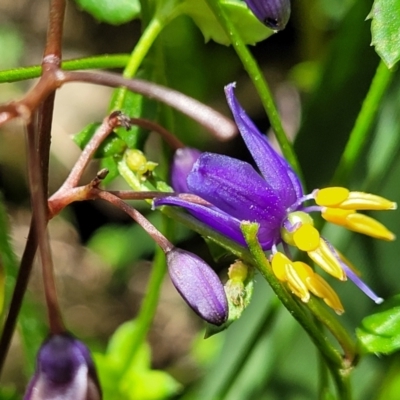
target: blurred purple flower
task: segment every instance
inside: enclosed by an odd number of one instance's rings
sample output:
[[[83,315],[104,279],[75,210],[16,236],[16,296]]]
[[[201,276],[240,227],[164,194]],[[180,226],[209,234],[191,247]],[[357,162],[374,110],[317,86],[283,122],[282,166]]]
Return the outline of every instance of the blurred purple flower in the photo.
[[[23,400],[100,400],[102,396],[96,372],[89,351],[85,345],[70,335],[66,333],[52,335],[44,342],[39,351],[37,358],[37,364],[35,373],[29,384]]]
[[[171,280],[178,291],[187,303],[201,318],[210,323],[216,325],[221,325],[227,320],[228,314],[228,306],[224,288],[218,276],[207,263],[194,254],[188,252],[174,247],[166,253],[168,269]]]
[[[283,30],[288,22],[290,15],[291,7],[290,0],[244,0],[248,6],[252,11],[256,17],[268,27],[276,31]]]
[[[185,193],[189,191],[187,185],[187,177],[192,169],[194,164],[200,156],[202,154],[199,150],[191,148],[181,148],[175,152],[173,161],[171,169],[171,182],[173,187],[175,191],[181,193]]]
[[[343,311],[340,303],[327,283],[312,274],[309,268],[291,261],[288,246],[294,246],[307,253],[314,262],[331,275],[343,281],[348,276],[370,297],[377,303],[383,301],[353,273],[349,264],[314,227],[310,213],[319,211],[324,219],[354,231],[385,240],[394,240],[394,235],[376,220],[357,212],[357,210],[387,210],[396,208],[396,204],[379,196],[361,192],[350,192],[347,188],[336,187],[314,190],[311,194],[304,195],[299,179],[289,164],[271,146],[267,138],[259,132],[238,102],[234,95],[234,83],[226,87],[227,100],[238,128],[260,172],[259,174],[250,164],[227,156],[204,152],[197,160],[188,174],[187,168],[180,175],[179,184],[180,188],[187,187],[187,193],[197,195],[197,201],[184,194],[159,198],[154,201],[155,206],[170,205],[184,207],[198,219],[223,235],[241,244],[246,245],[241,229],[241,222],[246,221],[259,223],[258,238],[263,250],[272,250],[272,265],[277,278],[287,283],[291,290],[304,301],[308,301],[310,291],[322,298],[339,313]],[[316,205],[307,206],[303,204],[309,200],[315,201]],[[277,249],[278,244],[282,244],[285,255]],[[178,165],[174,165],[174,175],[178,176]],[[181,183],[186,175],[186,182]]]

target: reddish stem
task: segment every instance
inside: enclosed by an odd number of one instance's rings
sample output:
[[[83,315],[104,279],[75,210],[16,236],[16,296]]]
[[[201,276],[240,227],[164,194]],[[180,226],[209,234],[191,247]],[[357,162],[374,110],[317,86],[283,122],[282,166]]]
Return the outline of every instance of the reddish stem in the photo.
[[[162,249],[166,253],[174,247],[172,243],[163,235],[156,229],[154,225],[149,222],[141,213],[124,202],[116,196],[109,192],[98,190],[95,191],[96,197],[105,200],[110,203],[122,210],[126,213],[140,225]]]

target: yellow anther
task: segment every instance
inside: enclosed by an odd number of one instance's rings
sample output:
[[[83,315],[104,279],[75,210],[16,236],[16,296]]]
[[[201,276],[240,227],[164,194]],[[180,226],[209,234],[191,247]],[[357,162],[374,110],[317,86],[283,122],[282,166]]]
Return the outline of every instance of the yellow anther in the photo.
[[[395,235],[387,229],[384,225],[372,218],[362,214],[354,213],[349,215],[346,219],[347,223],[346,227],[351,230],[370,236],[375,238],[384,240],[388,241],[392,241],[395,239]]]
[[[355,213],[355,211],[353,210],[343,210],[339,208],[326,208],[326,209],[322,211],[321,216],[327,221],[338,225],[347,226],[347,224],[346,220],[349,215]]]
[[[372,218],[362,214],[360,214],[352,210],[347,210],[328,208],[322,212],[322,216],[325,220],[345,227],[350,230],[370,236],[376,238],[391,241],[395,239],[395,235],[387,229],[384,225]]]
[[[325,303],[335,311],[339,315],[343,313],[344,311],[343,305],[342,305],[338,296],[331,286],[320,276],[314,273],[315,274],[307,279],[307,284],[308,288],[314,295],[319,297],[323,299]]]
[[[350,192],[348,198],[339,206],[345,210],[394,210],[397,208],[397,204],[385,198],[374,194],[361,192]]]
[[[346,275],[342,268],[338,259],[337,258],[323,239],[320,239],[320,245],[316,250],[308,252],[309,257],[318,265],[324,270],[331,275],[343,281],[347,279]]]
[[[291,262],[288,257],[287,257],[282,253],[278,252],[273,255],[271,262],[272,269],[276,277],[281,281],[286,281],[286,269],[285,265]]]
[[[315,201],[319,206],[334,207],[339,205],[348,198],[349,193],[350,193],[348,189],[341,187],[331,187],[327,188],[321,189],[316,193]]]
[[[347,189],[342,187],[332,187],[318,190],[315,196],[315,200],[316,204],[326,207],[339,208],[346,210],[393,210],[397,208],[397,204],[380,196],[362,192],[351,192]]]
[[[293,262],[294,267],[296,270],[298,274],[302,279],[305,282],[309,277],[314,275],[315,272],[313,270],[310,266],[303,262],[298,261],[294,261],[296,262]]]
[[[294,263],[286,263],[285,266],[286,275],[287,279],[287,283],[292,292],[297,296],[304,302],[308,302],[310,298],[310,294],[307,288],[306,282],[302,275],[298,273],[298,271]]]
[[[303,251],[313,251],[318,248],[320,241],[320,237],[319,233],[316,228],[309,224],[304,224],[297,229],[293,234],[293,240],[296,247]]]
[[[350,192],[348,198],[340,204],[340,208],[344,209],[367,210],[393,210],[397,208],[397,204],[384,198],[380,196],[362,192]]]
[[[296,225],[302,225],[306,224],[313,225],[314,221],[310,215],[302,211],[296,211],[288,214],[287,219],[287,220],[293,228]],[[289,244],[295,246],[295,244],[293,240],[293,236],[294,232],[283,227],[281,230],[281,236],[284,241]]]

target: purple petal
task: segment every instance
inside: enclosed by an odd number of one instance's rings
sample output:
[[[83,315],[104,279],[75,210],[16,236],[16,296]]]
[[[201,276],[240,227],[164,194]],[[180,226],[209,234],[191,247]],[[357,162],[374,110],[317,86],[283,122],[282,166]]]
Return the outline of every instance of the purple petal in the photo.
[[[68,334],[58,334],[52,336],[43,343],[38,355],[36,372],[27,389],[24,400],[67,400],[71,399],[78,400],[101,400],[101,392],[93,363],[88,350],[85,345]]]
[[[270,186],[275,190],[286,209],[295,202],[297,198],[303,195],[301,184],[297,176],[285,159],[282,158],[270,145],[267,138],[260,133],[238,102],[234,94],[234,90],[235,84],[230,84],[225,87],[225,91],[228,103],[241,134],[261,173]]]
[[[187,177],[191,170],[194,164],[200,156],[201,152],[199,150],[191,148],[181,148],[176,151],[174,156],[173,161],[171,168],[171,183],[174,190],[179,193],[186,193],[189,191],[187,185]]]
[[[209,265],[196,255],[174,247],[172,250],[166,253],[168,269],[171,280],[178,291],[190,307],[202,318],[208,322],[215,325],[221,325],[228,319],[228,305],[225,293],[224,288],[217,274],[213,271]]]
[[[279,229],[282,221],[285,216],[285,209],[275,191],[254,169],[250,164],[226,156],[209,153],[203,153],[195,164],[187,180],[189,191],[197,195],[228,214],[240,220],[246,220],[259,223],[262,228],[274,232]]]
[[[186,209],[195,217],[202,222],[216,231],[236,242],[244,246],[247,246],[240,228],[240,222],[242,222],[221,210],[215,207],[210,206],[206,206],[188,201],[180,198],[171,196],[157,199],[154,200],[154,206],[169,205],[182,207]],[[279,229],[276,233],[272,234],[270,230],[263,229],[261,226],[258,233],[258,238],[263,249],[266,250],[270,250],[273,244],[279,242]]]
[[[248,6],[259,20],[265,24],[265,25],[274,30],[280,30],[284,29],[289,19],[290,15],[291,7],[290,0],[245,0]]]

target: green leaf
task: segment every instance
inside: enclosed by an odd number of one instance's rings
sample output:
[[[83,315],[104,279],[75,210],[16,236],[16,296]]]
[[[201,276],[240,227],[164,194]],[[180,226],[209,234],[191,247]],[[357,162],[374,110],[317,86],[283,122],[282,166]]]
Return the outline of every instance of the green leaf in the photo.
[[[163,371],[151,370],[151,356],[149,346],[145,343],[140,347],[133,358],[129,360],[131,344],[136,340],[136,325],[135,321],[129,321],[118,328],[110,340],[106,354],[94,353],[94,358],[97,368],[105,400],[117,400],[121,399],[132,400],[138,399],[145,400],[161,400],[169,397],[175,394],[181,389],[181,385],[169,375]]]
[[[372,35],[372,45],[374,45],[376,51],[389,68],[392,68],[400,58],[400,0],[375,0],[371,12],[368,17],[372,19],[371,29]]]
[[[140,1],[138,0],[75,0],[78,5],[84,10],[90,14],[99,21],[108,23],[114,25],[121,25],[139,17],[141,12]]]
[[[119,157],[109,156],[111,157],[106,157],[101,160],[101,169],[106,168],[109,172],[107,176],[103,179],[102,183],[105,187],[117,177],[119,176],[118,165],[119,160],[120,162],[120,157]]]
[[[221,4],[228,16],[235,25],[237,29],[241,32],[243,41],[247,44],[254,44],[267,38],[274,32],[265,26],[257,19],[244,2],[232,0],[221,0]],[[213,40],[218,43],[226,45],[230,45],[230,40],[210,9],[204,0],[185,0],[182,5],[183,12],[192,18],[195,23],[203,33],[206,41]]]
[[[97,150],[95,154],[95,158],[103,158],[122,154],[126,147],[125,142],[114,133],[111,133],[102,143]],[[73,139],[76,144],[82,149],[85,147],[94,134],[96,130],[100,125],[100,123],[91,123],[85,127],[82,131],[76,134]]]
[[[379,311],[363,319],[361,325],[356,332],[360,343],[363,350],[368,353],[377,353],[390,354],[400,349],[400,295],[398,295],[386,301],[379,309]]]

